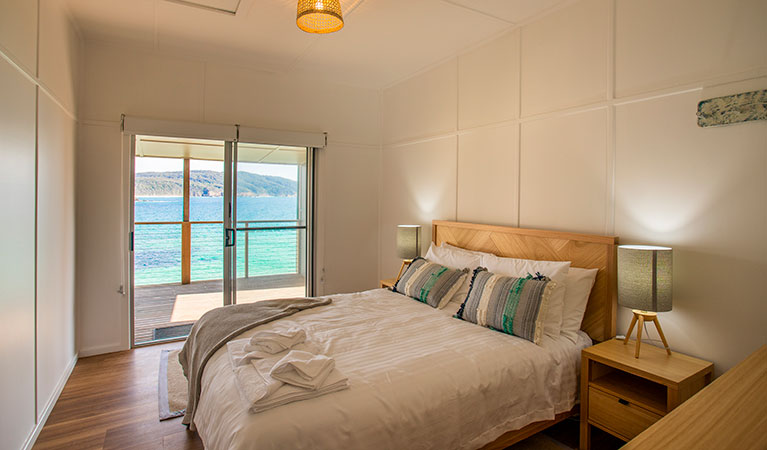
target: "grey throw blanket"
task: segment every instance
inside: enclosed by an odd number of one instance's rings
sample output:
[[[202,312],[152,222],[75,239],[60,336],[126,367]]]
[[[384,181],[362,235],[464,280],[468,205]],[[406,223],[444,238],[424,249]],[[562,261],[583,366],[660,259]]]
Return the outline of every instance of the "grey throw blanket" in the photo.
[[[294,298],[270,300],[252,303],[227,306],[214,309],[204,314],[194,325],[178,357],[188,382],[188,398],[186,411],[182,423],[189,425],[191,430],[195,430],[193,420],[201,390],[201,381],[203,370],[210,357],[227,342],[241,333],[255,327],[296,313],[303,310],[332,303],[332,299]]]

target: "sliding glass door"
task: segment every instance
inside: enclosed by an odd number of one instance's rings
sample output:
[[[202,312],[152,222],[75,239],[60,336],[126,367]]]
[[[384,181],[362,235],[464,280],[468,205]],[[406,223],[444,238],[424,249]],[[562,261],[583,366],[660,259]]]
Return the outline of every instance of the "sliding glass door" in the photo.
[[[232,296],[232,303],[249,303],[267,299],[304,296],[308,294],[311,240],[308,231],[312,193],[310,187],[311,150],[303,147],[278,146],[238,142],[233,151],[232,217],[234,244],[231,248]]]
[[[313,150],[307,148],[136,135],[132,141],[133,149],[131,228],[131,293],[132,343],[138,345],[185,337],[196,320],[210,309],[224,305],[277,298],[303,296],[310,291],[312,250],[311,235]]]

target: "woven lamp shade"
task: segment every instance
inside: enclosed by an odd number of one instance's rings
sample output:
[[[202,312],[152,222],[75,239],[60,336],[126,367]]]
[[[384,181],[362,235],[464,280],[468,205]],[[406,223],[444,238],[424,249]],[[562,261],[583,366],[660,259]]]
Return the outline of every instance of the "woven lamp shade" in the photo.
[[[297,17],[296,22],[298,27],[302,30],[309,33],[331,33],[340,30],[344,25],[340,4],[340,0],[298,0],[297,9]]]
[[[420,237],[421,225],[398,225],[396,238],[397,250],[397,256],[404,260],[414,259],[420,255],[420,245],[421,247]]]
[[[667,247],[628,245],[618,246],[618,304],[633,309],[656,312],[665,312],[672,310],[672,249]]]

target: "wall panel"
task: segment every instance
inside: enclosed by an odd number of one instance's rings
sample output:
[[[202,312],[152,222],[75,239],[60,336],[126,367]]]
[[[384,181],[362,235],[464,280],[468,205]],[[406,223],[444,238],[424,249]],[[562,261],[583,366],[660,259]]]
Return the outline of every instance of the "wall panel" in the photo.
[[[517,124],[481,129],[459,136],[458,168],[457,173],[457,219],[463,221],[516,226],[518,221],[518,180],[517,175],[519,171],[519,133]]]
[[[0,362],[0,407],[2,411],[0,430],[3,446],[9,448],[20,448],[35,425],[35,195],[35,87],[6,61],[0,59],[0,162],[0,204],[3,214],[0,224],[0,247],[2,254],[0,261]]]
[[[609,17],[610,13],[609,0],[582,0],[522,28],[521,91],[523,117],[607,99],[608,85]]]
[[[607,183],[607,108],[549,119],[526,122],[521,127],[520,196],[520,226],[601,234],[605,232]]]
[[[86,93],[82,98],[83,120],[92,120],[118,122],[122,113],[132,115],[171,120],[203,121],[204,62],[167,57],[157,54],[140,52],[116,46],[100,44],[90,44],[84,59],[83,76]]]
[[[384,91],[383,98],[383,143],[393,143],[421,137],[455,131],[457,120],[457,60],[453,59],[429,71],[416,76]]]
[[[40,5],[39,62],[39,79],[56,97],[68,111],[75,115],[77,114],[77,100],[79,93],[80,40],[75,28],[71,23],[67,12],[65,3],[60,1],[41,1]]]
[[[0,4],[0,49],[9,56],[29,74],[35,76],[37,68],[36,58],[37,44],[37,25],[38,1],[22,0],[3,0]]]
[[[422,224],[422,253],[425,254],[431,239],[431,221],[438,218],[452,221],[456,216],[456,138],[450,137],[416,144],[384,148],[381,169],[382,178],[380,200],[380,238],[381,276],[387,278],[395,276],[402,261],[396,257],[396,228],[398,224]]]
[[[110,126],[80,125],[77,158],[77,181],[76,252],[77,256],[76,273],[77,319],[78,349],[81,355],[85,355],[128,348],[128,298],[116,291],[124,281],[123,272],[127,260],[123,259],[123,243],[127,237],[123,232],[123,195],[121,137],[119,126],[115,124]]]
[[[62,376],[75,356],[75,328],[74,283],[75,276],[74,181],[74,159],[76,123],[57,105],[45,95],[39,98],[37,241],[37,362],[38,412],[42,412],[48,402],[53,396]]]
[[[320,158],[318,178],[320,182],[319,203],[322,215],[327,218],[324,222],[324,273],[320,274],[324,277],[324,291],[328,293],[349,292],[366,290],[376,286],[378,281],[378,201],[380,148],[372,147],[361,147],[350,145],[331,143],[327,147],[319,152]],[[367,170],[358,170],[364,166]]]
[[[334,141],[342,142],[379,144],[380,121],[377,92],[372,90],[325,83],[319,84],[309,78],[281,76],[243,68],[207,63],[205,78],[205,120],[212,123],[236,123],[266,128],[306,131],[326,131]]]
[[[618,0],[616,12],[616,89],[619,96],[630,95],[642,90],[658,89],[717,76],[735,73],[767,66],[767,27],[764,22],[767,15],[767,3],[763,0],[677,0],[673,1],[655,0],[638,2],[631,0]]]
[[[460,55],[458,59],[459,68],[458,77],[458,118],[459,128],[464,129],[519,118],[519,31],[516,30],[466,54]]]

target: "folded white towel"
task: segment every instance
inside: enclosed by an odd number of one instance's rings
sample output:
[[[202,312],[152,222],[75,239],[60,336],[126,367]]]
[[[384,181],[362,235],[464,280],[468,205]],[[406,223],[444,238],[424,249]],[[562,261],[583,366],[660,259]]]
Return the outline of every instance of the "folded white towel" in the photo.
[[[288,354],[279,361],[268,374],[273,378],[288,384],[308,389],[315,390],[322,386],[335,367],[335,360],[324,355],[320,355],[298,350],[291,350]]]
[[[292,402],[309,399],[349,388],[348,380],[338,369],[332,369],[327,375],[323,383],[315,389],[309,389],[288,384],[274,378],[270,374],[271,370],[290,352],[284,352],[264,358],[253,358],[249,360],[250,364],[237,366],[234,361],[247,355],[245,348],[249,343],[248,339],[227,342],[227,347],[235,377],[235,384],[248,408],[251,413],[257,413]],[[295,346],[294,350],[310,353],[316,355],[320,349],[313,343],[308,342]]]
[[[302,328],[298,327],[295,327],[284,330],[266,330],[256,332],[250,339],[249,345],[245,349],[247,352],[256,351],[274,354],[287,350],[306,340],[306,331]]]
[[[268,353],[257,351],[253,351],[245,353],[244,351],[238,353],[238,356],[231,356],[233,366],[235,367],[248,365],[252,360],[257,359],[262,359],[275,356]]]

